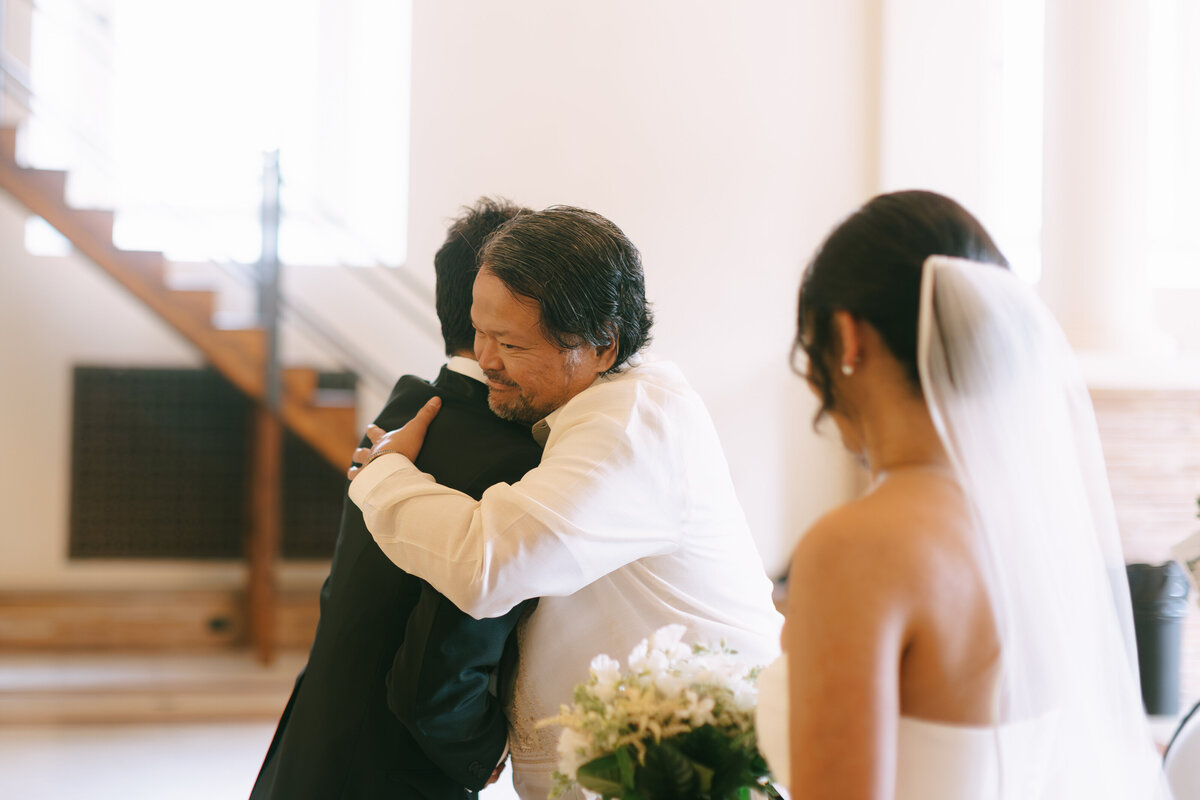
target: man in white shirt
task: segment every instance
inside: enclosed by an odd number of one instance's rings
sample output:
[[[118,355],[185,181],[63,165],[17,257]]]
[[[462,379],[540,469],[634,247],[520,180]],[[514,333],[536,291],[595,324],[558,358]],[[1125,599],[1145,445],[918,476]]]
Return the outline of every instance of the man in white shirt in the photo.
[[[372,448],[356,450],[350,493],[382,551],[400,567],[426,580],[467,613],[480,618],[501,615],[526,598],[542,597],[538,608],[519,629],[520,664],[508,714],[516,787],[523,798],[544,798],[551,787],[558,729],[534,727],[569,701],[575,684],[587,679],[589,661],[601,652],[623,660],[635,644],[666,624],[686,624],[688,640],[725,641],[753,663],[766,665],[776,657],[781,619],[771,601],[771,587],[735,495],[718,437],[703,403],[674,365],[635,357],[648,341],[651,323],[638,251],[614,224],[591,211],[554,207],[507,222],[482,249],[472,304],[476,356],[488,379],[489,405],[500,417],[529,424],[545,446],[541,463],[517,483],[492,486],[479,501],[439,485],[412,465],[437,406],[436,400],[398,431],[369,430]]]

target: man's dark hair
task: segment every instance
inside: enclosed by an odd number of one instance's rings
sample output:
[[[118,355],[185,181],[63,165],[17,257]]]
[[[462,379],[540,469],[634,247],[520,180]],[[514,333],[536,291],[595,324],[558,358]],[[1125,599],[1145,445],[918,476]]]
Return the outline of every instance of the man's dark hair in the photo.
[[[1006,268],[1009,264],[981,223],[953,199],[932,192],[912,190],[876,196],[838,225],[821,246],[804,272],[799,295],[796,349],[805,353],[809,360],[808,378],[823,400],[817,419],[836,406],[830,365],[836,357],[832,321],[834,311],[842,310],[873,325],[890,351],[905,368],[915,392],[921,393],[917,362],[918,321],[923,264],[929,256],[943,255],[990,263]]]
[[[533,213],[531,209],[516,205],[506,200],[483,197],[471,206],[464,206],[460,215],[451,222],[445,242],[434,256],[436,279],[436,305],[447,357],[463,350],[472,351],[474,343],[474,331],[470,316],[473,284],[479,265],[479,254],[485,240],[502,225],[518,215]]]
[[[487,240],[480,256],[481,267],[497,277],[515,296],[535,301],[540,308],[542,329],[547,338],[566,350],[585,345],[600,347],[616,343],[616,358],[609,373],[617,371],[649,342],[653,318],[645,296],[643,269],[638,250],[615,224],[595,212],[568,206],[556,206],[512,219]]]

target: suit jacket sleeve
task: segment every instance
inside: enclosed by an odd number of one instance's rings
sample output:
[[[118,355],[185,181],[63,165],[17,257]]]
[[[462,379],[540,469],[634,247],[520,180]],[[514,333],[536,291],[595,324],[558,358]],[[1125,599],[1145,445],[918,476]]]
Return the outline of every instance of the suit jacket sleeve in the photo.
[[[425,753],[446,774],[464,786],[475,790],[482,789],[505,752],[509,728],[499,700],[491,690],[493,677],[505,657],[506,645],[523,613],[537,604],[536,599],[520,605],[499,617],[479,621],[466,614],[422,580],[420,596],[407,621],[403,643],[396,654],[387,681],[389,707]],[[472,477],[462,488],[475,497],[497,482],[516,480],[537,462],[538,450],[532,447],[490,464]]]
[[[481,789],[502,757],[507,741],[507,723],[496,696],[490,690],[492,676],[504,653],[505,644],[524,611],[536,601],[520,605],[501,617],[484,620],[471,618],[426,584],[407,624],[404,646],[398,651],[388,681],[388,702],[394,714],[404,723],[427,756],[452,778],[472,789]]]

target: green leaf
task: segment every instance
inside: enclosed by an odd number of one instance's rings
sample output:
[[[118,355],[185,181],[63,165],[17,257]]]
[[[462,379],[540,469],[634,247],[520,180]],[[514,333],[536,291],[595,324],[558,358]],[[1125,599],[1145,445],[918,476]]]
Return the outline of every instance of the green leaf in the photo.
[[[644,764],[637,771],[637,789],[649,800],[696,800],[699,796],[699,779],[692,761],[668,740],[648,746]]]
[[[617,763],[619,770],[620,780],[622,787],[628,790],[632,790],[635,786],[635,761],[633,757],[632,748],[628,747],[624,747],[617,751],[616,755]]]
[[[605,797],[622,797],[625,787],[623,780],[619,757],[624,750],[614,753],[599,757],[582,765],[578,770],[576,776],[576,782],[582,786],[598,793]]]
[[[714,771],[708,767],[700,763],[693,761],[692,763],[693,767],[696,772],[698,781],[698,789],[702,797],[708,797],[711,795],[714,776]]]
[[[758,788],[775,800],[782,800],[767,781],[769,775],[765,762],[755,747],[753,734],[727,732],[713,726],[705,726],[659,742],[647,741],[644,762],[640,764],[633,746],[626,746],[615,752],[592,760],[578,769],[576,781],[585,788],[598,793],[606,800],[740,800],[749,797],[748,788]]]
[[[730,741],[725,735],[711,725],[704,725],[678,737],[680,749],[694,760],[715,767],[722,763],[730,746]]]

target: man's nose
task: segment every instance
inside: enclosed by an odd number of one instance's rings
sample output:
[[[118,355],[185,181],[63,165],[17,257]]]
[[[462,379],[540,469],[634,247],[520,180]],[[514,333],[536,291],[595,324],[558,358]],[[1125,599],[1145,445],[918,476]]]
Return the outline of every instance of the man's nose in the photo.
[[[498,347],[484,336],[476,337],[475,344],[475,353],[480,367],[485,370],[499,370],[503,366],[498,354]]]

